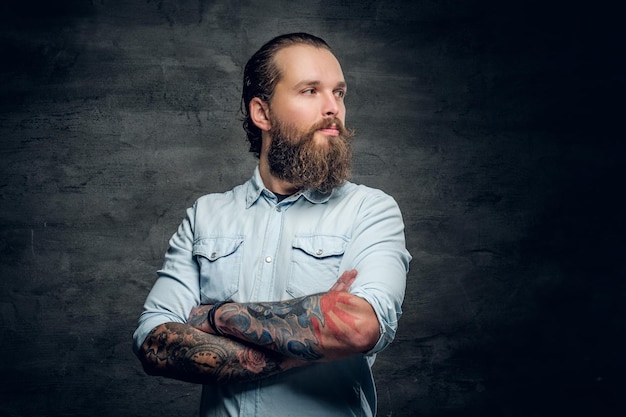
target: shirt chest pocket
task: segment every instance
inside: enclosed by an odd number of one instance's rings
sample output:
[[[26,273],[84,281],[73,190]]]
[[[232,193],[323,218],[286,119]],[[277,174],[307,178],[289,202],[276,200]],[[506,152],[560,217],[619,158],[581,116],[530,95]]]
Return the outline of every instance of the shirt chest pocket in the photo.
[[[287,289],[288,293],[295,298],[328,291],[336,281],[340,274],[339,270],[348,240],[342,236],[322,235],[301,235],[294,238],[292,245],[291,271]]]
[[[211,238],[201,239],[195,242],[193,246],[193,254],[199,266],[200,274],[201,303],[212,303],[229,299],[238,291],[243,254],[243,238],[239,237],[219,237],[217,238]]]

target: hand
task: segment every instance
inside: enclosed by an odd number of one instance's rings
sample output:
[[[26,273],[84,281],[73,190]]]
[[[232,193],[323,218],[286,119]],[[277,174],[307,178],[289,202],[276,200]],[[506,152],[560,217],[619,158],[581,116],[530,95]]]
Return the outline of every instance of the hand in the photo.
[[[215,334],[208,322],[208,311],[212,308],[213,304],[201,304],[191,310],[188,320],[188,324],[197,329],[203,332],[211,334]]]
[[[335,291],[339,292],[344,291],[342,292],[347,292],[352,284],[356,278],[358,271],[354,269],[350,270],[344,272],[338,279],[335,283],[329,290],[328,292],[335,292]]]

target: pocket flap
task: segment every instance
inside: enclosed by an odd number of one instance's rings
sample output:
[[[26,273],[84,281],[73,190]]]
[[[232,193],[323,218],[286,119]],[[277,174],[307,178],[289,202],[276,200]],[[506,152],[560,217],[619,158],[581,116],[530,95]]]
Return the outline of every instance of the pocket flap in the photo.
[[[194,243],[192,252],[193,256],[201,256],[211,261],[228,256],[235,252],[242,243],[243,239],[239,237],[230,238],[225,237],[202,239]]]
[[[307,235],[305,236],[295,236],[293,243],[293,247],[299,249],[316,258],[322,258],[332,256],[342,255],[345,251],[347,240],[341,236],[319,235]]]

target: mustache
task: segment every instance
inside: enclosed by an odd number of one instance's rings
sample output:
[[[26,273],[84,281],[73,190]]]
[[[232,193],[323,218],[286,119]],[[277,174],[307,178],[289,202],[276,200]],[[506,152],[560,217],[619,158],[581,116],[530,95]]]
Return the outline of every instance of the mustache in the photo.
[[[330,128],[334,125],[338,129],[340,136],[350,137],[354,135],[354,132],[350,129],[346,128],[341,120],[335,117],[327,119],[324,119],[317,123],[312,126],[311,131],[313,132],[321,129],[325,129]]]

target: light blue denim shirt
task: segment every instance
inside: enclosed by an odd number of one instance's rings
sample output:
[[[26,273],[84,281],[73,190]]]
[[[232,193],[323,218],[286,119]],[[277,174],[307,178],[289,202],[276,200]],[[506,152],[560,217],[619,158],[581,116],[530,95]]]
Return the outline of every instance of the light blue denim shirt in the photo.
[[[172,238],[157,280],[145,303],[134,338],[136,352],[152,328],[166,322],[185,322],[192,308],[200,304],[228,300],[239,302],[284,300],[327,291],[344,271],[355,268],[359,273],[349,292],[364,298],[372,305],[380,324],[380,340],[370,352],[341,360],[294,369],[282,374],[252,383],[204,385],[200,415],[204,417],[241,416],[275,417],[292,416],[373,416],[376,409],[376,396],[371,370],[376,353],[385,348],[394,338],[405,292],[406,276],[411,258],[405,246],[404,227],[400,211],[395,201],[382,191],[348,182],[328,195],[311,190],[296,194],[279,202],[275,195],[264,187],[257,168],[250,180],[226,193],[206,195],[197,200]]]

